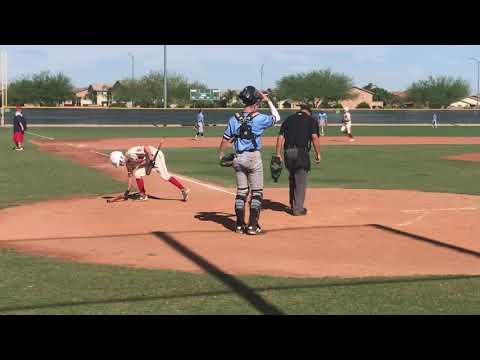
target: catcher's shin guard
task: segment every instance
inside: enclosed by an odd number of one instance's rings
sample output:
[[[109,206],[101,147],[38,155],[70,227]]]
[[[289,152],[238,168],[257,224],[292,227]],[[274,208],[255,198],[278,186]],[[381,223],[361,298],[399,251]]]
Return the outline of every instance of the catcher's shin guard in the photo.
[[[263,195],[262,190],[252,190],[252,194],[250,206],[250,210],[249,225],[258,226],[258,223],[260,215]]]
[[[242,227],[245,223],[245,208],[246,196],[241,195],[237,195],[235,201],[235,212],[237,219],[237,225],[242,225]]]

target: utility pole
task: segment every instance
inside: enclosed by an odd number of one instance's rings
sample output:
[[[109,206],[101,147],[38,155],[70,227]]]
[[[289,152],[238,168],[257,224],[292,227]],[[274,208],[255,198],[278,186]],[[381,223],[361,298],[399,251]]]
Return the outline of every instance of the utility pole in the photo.
[[[480,60],[472,57],[473,58],[469,58],[477,63],[477,91],[476,95],[477,105],[477,112],[479,109],[479,105],[480,87]]]
[[[134,56],[133,54],[129,52],[130,53],[128,53],[131,58],[132,62],[132,89],[134,89],[134,79],[135,81],[134,72]],[[132,91],[132,96],[131,101],[132,107],[133,109],[133,93]]]
[[[167,109],[167,47],[168,46],[164,45],[164,109]]]
[[[263,91],[263,72],[264,64],[262,64],[261,67],[260,71],[261,79],[261,83],[260,90]]]
[[[0,52],[0,81],[1,87],[0,85],[1,91],[0,89],[2,99],[1,106],[1,113],[0,126],[3,127],[5,126],[5,109],[8,105],[8,87],[7,64],[7,52]]]

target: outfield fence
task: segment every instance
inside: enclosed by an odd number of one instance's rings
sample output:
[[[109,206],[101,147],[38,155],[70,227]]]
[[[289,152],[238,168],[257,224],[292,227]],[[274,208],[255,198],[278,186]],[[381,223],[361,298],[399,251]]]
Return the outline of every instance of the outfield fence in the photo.
[[[198,109],[129,109],[107,108],[62,108],[24,108],[23,112],[29,124],[62,125],[149,125],[153,124],[164,125],[177,125],[190,126],[194,123]],[[351,110],[352,120],[356,124],[412,124],[431,124],[433,113],[437,114],[439,124],[475,124],[480,125],[480,111],[472,110]],[[204,109],[205,121],[207,125],[224,124],[238,109]],[[333,110],[327,110],[329,124],[341,122],[342,114]],[[11,124],[14,116],[14,108],[5,114],[5,125]],[[282,120],[294,113],[294,110],[279,110]],[[268,108],[263,110],[268,113]]]

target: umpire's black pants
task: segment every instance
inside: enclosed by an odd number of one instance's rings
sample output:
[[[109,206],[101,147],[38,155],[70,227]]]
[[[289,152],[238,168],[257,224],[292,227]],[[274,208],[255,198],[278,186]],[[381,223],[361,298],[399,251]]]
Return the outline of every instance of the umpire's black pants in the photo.
[[[299,212],[304,209],[304,205],[306,193],[308,174],[309,169],[310,171],[310,161],[308,151],[302,148],[289,148],[284,151],[285,166],[289,172],[289,196],[290,206],[293,212]]]

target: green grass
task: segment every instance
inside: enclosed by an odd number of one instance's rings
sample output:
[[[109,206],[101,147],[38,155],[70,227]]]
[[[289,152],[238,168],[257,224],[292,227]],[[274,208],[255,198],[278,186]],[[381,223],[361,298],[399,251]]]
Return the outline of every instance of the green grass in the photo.
[[[158,128],[153,127],[131,127],[107,128],[103,127],[95,128],[52,128],[48,127],[32,128],[30,130],[39,134],[57,139],[117,138],[130,137],[156,137],[160,136],[175,137],[194,136],[195,133],[192,127],[180,127],[170,128],[162,127]],[[446,126],[433,129],[428,126],[356,126],[354,123],[353,130],[354,136],[465,136],[480,136],[480,126]],[[222,136],[224,130],[224,126],[218,126],[216,127],[206,127],[205,132],[205,136],[210,137],[218,137]],[[327,130],[327,136],[345,136],[339,132],[338,125],[330,125]],[[266,129],[264,136],[274,136],[278,135],[279,127]],[[11,133],[11,129],[0,130]],[[38,138],[27,134],[27,138]]]
[[[44,257],[35,257],[0,248],[0,314],[259,314],[260,312],[240,296],[220,282],[205,274],[192,274],[175,271],[140,269],[113,266],[72,263]],[[263,276],[242,276],[238,278],[265,300],[287,314],[480,314],[480,277],[419,277],[415,278],[311,279],[278,278]]]
[[[441,159],[446,156],[471,152],[480,152],[480,146],[476,145],[393,145],[389,146],[323,146],[321,150],[322,156],[322,163],[317,166],[312,163],[312,170],[309,177],[309,187],[365,188],[392,189],[407,189],[434,192],[443,192],[469,194],[480,194],[480,188],[477,183],[480,178],[480,164],[475,162],[456,161]],[[234,174],[232,168],[222,168],[218,165],[217,150],[213,148],[183,149],[172,149],[164,150],[169,169],[174,172],[231,187],[235,186]],[[288,172],[285,168],[278,183],[273,182],[270,175],[269,164],[274,148],[268,147],[263,150],[265,187],[288,187]]]
[[[10,132],[1,131],[0,136],[0,146],[3,150],[0,160],[0,208],[31,202],[55,198],[62,198],[74,196],[83,196],[119,192],[126,187],[122,183],[93,169],[78,165],[69,160],[39,151],[34,145],[25,144],[25,151],[21,152],[12,150],[13,145]]]

